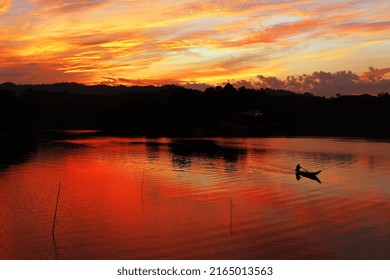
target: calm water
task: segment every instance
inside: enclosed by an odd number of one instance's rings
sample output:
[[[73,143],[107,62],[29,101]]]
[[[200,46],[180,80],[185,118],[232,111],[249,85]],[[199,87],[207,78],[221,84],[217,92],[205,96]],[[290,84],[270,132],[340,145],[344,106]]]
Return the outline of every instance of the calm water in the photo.
[[[79,139],[42,142],[34,150],[0,165],[0,259],[390,259],[390,143],[359,140],[298,138],[216,139],[148,139],[142,138],[87,137]],[[322,184],[304,177],[297,181],[294,170],[297,163],[313,171],[322,170],[318,177]],[[59,181],[61,185],[54,242],[51,232]]]

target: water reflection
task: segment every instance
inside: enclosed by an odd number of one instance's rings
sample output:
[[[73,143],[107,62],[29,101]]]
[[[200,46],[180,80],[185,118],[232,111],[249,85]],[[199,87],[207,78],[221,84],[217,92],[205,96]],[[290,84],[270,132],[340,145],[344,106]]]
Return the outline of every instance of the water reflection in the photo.
[[[183,171],[190,170],[191,168],[192,160],[192,156],[188,155],[188,156],[180,154],[177,154],[173,153],[172,158],[172,162],[173,170],[179,171]]]
[[[318,177],[316,176],[320,173],[318,172],[313,173],[307,172],[298,171],[295,175],[296,175],[296,179],[299,181],[301,178],[302,177],[308,178],[308,179],[316,181],[319,183],[322,183]]]
[[[36,142],[30,139],[22,139],[16,138],[18,139],[6,139],[8,140],[1,139],[0,144],[0,172],[6,169],[11,166],[25,163],[32,159],[36,153],[37,149]]]
[[[172,156],[172,162],[174,169],[186,170],[191,168],[192,158],[195,157],[211,159],[222,159],[225,163],[225,170],[230,171],[237,171],[237,164],[239,160],[244,160],[247,152],[245,149],[232,146],[228,146],[221,144],[216,141],[212,140],[191,140],[185,140],[181,139],[172,141],[169,145]]]
[[[81,149],[86,148],[90,148],[91,146],[85,143],[76,143],[69,141],[64,140],[60,140],[58,141],[50,142],[49,144],[45,144],[53,149],[63,150],[68,152],[70,150]]]
[[[306,152],[302,154],[305,159],[308,159],[313,162],[318,162],[322,164],[323,165],[327,165],[334,166],[334,165],[342,167],[343,166],[347,166],[351,165],[355,163],[357,159],[357,155],[342,153],[324,153],[326,152],[320,153]]]
[[[263,138],[253,139],[155,139],[113,137],[91,137],[39,143],[32,157],[9,166],[12,170],[0,170],[0,259],[172,259],[369,259],[390,258],[390,192],[388,186],[390,179],[390,143],[346,142],[344,147],[332,140]],[[298,161],[310,170],[323,170],[322,186],[299,174],[299,182],[291,176]],[[60,179],[62,183],[55,239],[57,249],[54,254],[51,233],[54,210]]]
[[[159,158],[160,149],[161,143],[155,142],[145,142],[145,144],[147,151],[147,157],[150,162],[157,161]]]

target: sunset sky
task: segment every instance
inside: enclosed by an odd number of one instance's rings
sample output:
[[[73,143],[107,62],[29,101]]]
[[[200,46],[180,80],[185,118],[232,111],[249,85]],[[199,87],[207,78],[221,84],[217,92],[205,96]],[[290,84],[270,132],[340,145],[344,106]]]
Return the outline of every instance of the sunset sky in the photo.
[[[208,86],[232,82],[235,86],[283,88],[299,92],[309,91],[321,95],[376,93],[390,90],[390,2],[386,0],[363,1],[359,0],[336,1],[236,0],[197,1],[151,0],[147,1],[127,0],[0,0],[0,82],[29,83],[77,82],[91,84],[158,85],[172,83],[203,89]]]

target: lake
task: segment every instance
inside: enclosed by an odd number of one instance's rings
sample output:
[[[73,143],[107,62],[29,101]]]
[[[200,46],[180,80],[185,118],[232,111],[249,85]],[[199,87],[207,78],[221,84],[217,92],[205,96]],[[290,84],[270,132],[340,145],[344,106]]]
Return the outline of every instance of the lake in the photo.
[[[197,138],[190,139],[156,138],[99,137],[87,134],[70,133],[68,137],[37,142],[35,148],[16,156],[10,156],[0,164],[0,259],[390,259],[390,142],[359,139],[313,138]],[[322,170],[318,177],[321,183],[306,177],[296,177],[294,167],[298,164],[311,171]],[[59,184],[60,188],[54,235],[52,229]]]

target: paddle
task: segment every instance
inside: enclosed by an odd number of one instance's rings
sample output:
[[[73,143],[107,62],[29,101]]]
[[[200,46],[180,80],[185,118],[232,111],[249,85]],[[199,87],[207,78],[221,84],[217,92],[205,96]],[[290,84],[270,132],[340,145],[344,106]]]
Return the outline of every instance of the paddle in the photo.
[[[302,167],[299,167],[302,169],[307,172],[309,172],[309,171]]]

